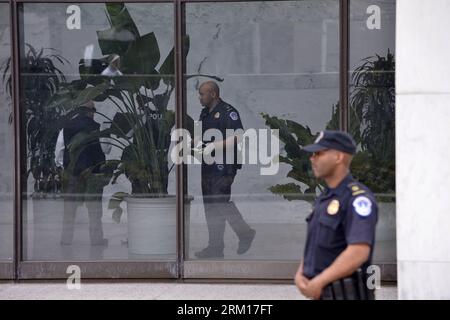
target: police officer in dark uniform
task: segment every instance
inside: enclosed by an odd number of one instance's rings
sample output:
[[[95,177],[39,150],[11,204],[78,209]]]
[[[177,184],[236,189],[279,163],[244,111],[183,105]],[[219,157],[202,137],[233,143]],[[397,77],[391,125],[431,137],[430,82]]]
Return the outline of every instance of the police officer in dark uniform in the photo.
[[[220,98],[220,93],[218,85],[212,81],[202,83],[199,89],[200,104],[204,107],[200,115],[200,120],[202,124],[202,136],[205,140],[205,134],[209,130],[218,130],[221,134],[221,139],[212,136],[210,141],[203,141],[202,176],[202,191],[205,214],[209,235],[209,242],[207,248],[195,253],[197,258],[222,258],[224,254],[224,235],[226,220],[237,235],[239,239],[238,255],[248,251],[255,236],[255,230],[250,228],[235,205],[230,199],[231,193],[231,185],[240,166],[237,162],[237,143],[239,134],[234,134],[227,137],[227,129],[239,130],[243,128],[238,111]],[[234,150],[234,159],[227,163],[226,154]],[[205,156],[211,156],[214,161],[205,161]],[[219,157],[223,157],[220,161]]]
[[[100,124],[94,120],[95,107],[93,102],[91,100],[79,108],[79,113],[67,122],[63,129],[64,153],[63,159],[64,163],[63,185],[64,199],[64,209],[63,226],[60,245],[71,245],[74,236],[75,218],[77,207],[85,203],[89,214],[89,230],[91,245],[107,247],[109,241],[103,237],[102,214],[102,200],[103,188],[107,183],[102,176],[101,167],[105,162],[105,156],[98,138],[94,141],[83,147],[77,159],[71,159],[70,145],[74,138],[83,133],[87,135],[100,130]],[[90,170],[89,174],[85,174],[85,170]]]
[[[307,237],[304,253],[304,257],[296,274],[295,283],[303,295],[312,299],[335,300],[374,300],[374,288],[369,288],[367,282],[367,269],[371,262],[375,240],[375,228],[377,221],[378,207],[373,193],[365,186],[354,180],[349,170],[352,158],[356,151],[356,146],[352,137],[348,133],[328,130],[320,133],[314,144],[306,146],[302,149],[313,154],[310,158],[315,176],[325,181],[327,186],[315,202],[313,211],[307,219],[308,224]]]

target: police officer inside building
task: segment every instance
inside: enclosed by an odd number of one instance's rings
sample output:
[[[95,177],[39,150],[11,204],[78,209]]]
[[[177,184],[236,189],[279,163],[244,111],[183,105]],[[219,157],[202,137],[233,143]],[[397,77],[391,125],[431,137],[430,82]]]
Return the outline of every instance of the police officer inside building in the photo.
[[[232,183],[240,166],[237,161],[237,144],[242,135],[234,134],[227,137],[227,129],[239,130],[243,128],[239,113],[236,109],[221,99],[218,85],[212,81],[208,81],[201,84],[199,88],[199,99],[203,109],[200,115],[202,126],[203,147],[202,151],[203,155],[202,160],[201,181],[204,207],[209,236],[208,246],[195,254],[197,258],[203,259],[208,258],[224,258],[224,236],[225,226],[227,221],[240,240],[236,254],[242,254],[248,251],[256,233],[244,220],[236,205],[230,200]],[[204,140],[209,129],[220,131],[222,139],[218,139],[213,135],[209,141]],[[227,153],[233,151],[234,160],[227,162]],[[212,156],[214,160],[212,163],[205,160],[205,156]],[[222,157],[222,161],[217,160]]]
[[[313,211],[308,218],[307,238],[303,258],[295,277],[295,283],[303,295],[311,299],[334,300],[374,300],[374,289],[369,287],[367,281],[367,269],[371,262],[375,240],[375,228],[377,221],[378,207],[373,193],[365,186],[354,179],[349,170],[352,159],[356,151],[356,146],[352,137],[345,132],[327,130],[320,133],[314,144],[306,146],[302,149],[313,154],[310,158],[314,175],[326,183],[326,188],[316,200],[314,206]]]
[[[62,130],[60,131],[55,149],[55,161],[57,166],[64,169],[63,174],[64,210],[62,234],[60,243],[65,246],[71,245],[74,237],[75,219],[77,208],[85,202],[89,216],[89,233],[92,246],[99,246],[106,247],[109,240],[103,237],[102,214],[102,202],[103,188],[110,181],[104,181],[101,168],[105,161],[105,154],[110,152],[112,146],[103,144],[98,138],[93,141],[82,146],[82,150],[79,154],[77,159],[71,159],[72,154],[69,149],[72,141],[80,134],[87,134],[94,133],[100,130],[101,125],[94,120],[94,115],[96,110],[93,101],[89,101],[78,108],[77,114],[67,122]]]

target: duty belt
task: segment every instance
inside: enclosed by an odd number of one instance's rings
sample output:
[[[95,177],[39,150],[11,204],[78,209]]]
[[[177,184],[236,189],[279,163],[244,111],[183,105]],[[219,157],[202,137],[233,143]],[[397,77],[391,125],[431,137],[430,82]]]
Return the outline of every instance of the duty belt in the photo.
[[[321,300],[374,300],[374,289],[369,289],[366,282],[367,278],[363,271],[360,269],[348,277],[337,280],[328,285],[323,289],[322,293]]]

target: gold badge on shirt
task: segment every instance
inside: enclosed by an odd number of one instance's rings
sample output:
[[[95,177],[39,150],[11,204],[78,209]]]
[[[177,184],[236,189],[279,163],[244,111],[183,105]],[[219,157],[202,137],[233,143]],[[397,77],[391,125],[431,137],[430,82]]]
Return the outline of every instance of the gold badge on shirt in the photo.
[[[340,205],[338,200],[334,199],[329,204],[327,208],[327,213],[330,215],[334,215],[338,213],[339,209],[339,205]]]
[[[217,111],[214,115],[214,119],[215,117],[216,119],[220,117],[220,113],[218,112]]]

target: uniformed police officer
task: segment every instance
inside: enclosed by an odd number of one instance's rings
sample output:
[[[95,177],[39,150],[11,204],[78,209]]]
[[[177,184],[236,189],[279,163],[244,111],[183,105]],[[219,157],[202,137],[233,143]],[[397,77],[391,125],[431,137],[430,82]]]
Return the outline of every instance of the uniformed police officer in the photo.
[[[109,153],[110,147],[105,148],[99,139],[85,146],[77,159],[71,159],[71,154],[69,149],[72,139],[82,132],[89,133],[98,131],[101,125],[94,120],[94,114],[96,110],[93,101],[89,101],[79,108],[79,113],[73,118],[69,120],[59,134],[55,150],[55,161],[57,165],[64,168],[63,179],[64,207],[63,225],[60,245],[71,245],[74,236],[75,220],[77,207],[85,203],[89,214],[89,230],[91,245],[106,247],[109,240],[103,237],[102,214],[103,216],[102,203],[103,188],[107,182],[102,177],[101,167],[105,162],[105,153]],[[91,174],[86,176],[83,172],[91,167]]]
[[[295,283],[303,295],[312,299],[335,300],[343,299],[354,300],[374,300],[374,290],[368,288],[366,279],[367,268],[371,263],[375,238],[375,229],[377,218],[378,207],[374,196],[368,188],[355,180],[351,175],[349,169],[356,147],[354,140],[348,133],[328,130],[320,133],[314,144],[306,146],[302,149],[313,154],[310,158],[314,175],[318,178],[323,179],[326,184],[325,191],[316,199],[312,214],[307,218],[308,226],[304,257],[296,274]]]
[[[238,255],[248,251],[255,236],[255,230],[250,228],[235,205],[230,199],[232,184],[239,166],[235,157],[232,163],[227,163],[226,158],[227,150],[233,149],[236,156],[238,135],[234,134],[227,137],[226,129],[243,129],[238,111],[220,98],[220,91],[218,85],[212,81],[208,81],[201,84],[199,88],[199,99],[203,109],[200,115],[200,120],[202,124],[202,138],[209,129],[219,130],[223,138],[218,140],[214,137],[204,145],[203,155],[218,156],[219,152],[214,152],[221,149],[223,158],[221,162],[214,158],[215,162],[208,164],[202,157],[202,191],[205,214],[209,235],[208,247],[194,254],[198,258],[222,258],[224,254],[224,235],[226,220],[237,235],[239,239]]]

